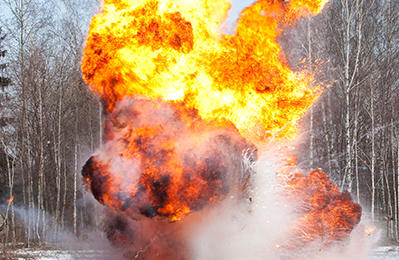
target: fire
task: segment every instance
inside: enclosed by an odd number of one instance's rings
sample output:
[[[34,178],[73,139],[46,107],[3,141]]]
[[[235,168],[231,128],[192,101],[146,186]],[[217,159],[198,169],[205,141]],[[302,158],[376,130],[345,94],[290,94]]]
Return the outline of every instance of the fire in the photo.
[[[208,203],[212,203],[223,198],[234,188],[245,189],[245,180],[249,178],[250,171],[244,169],[241,163],[243,150],[254,147],[243,138],[239,134],[231,123],[212,122],[212,124],[199,118],[195,110],[187,109],[179,103],[171,104],[161,100],[145,99],[128,99],[118,103],[114,112],[110,113],[105,123],[107,142],[102,153],[89,159],[84,167],[82,172],[85,182],[97,200],[115,210],[123,212],[132,218],[136,219],[143,215],[150,218],[159,217],[165,217],[172,221],[179,220],[190,212],[201,209]]]
[[[170,101],[184,102],[187,107],[197,109],[200,117],[208,121],[224,119],[233,123],[244,137],[256,142],[272,135],[282,138],[294,137],[297,131],[296,122],[317,99],[319,90],[317,86],[308,88],[312,76],[291,71],[277,40],[283,29],[296,19],[308,12],[318,13],[327,1],[323,0],[316,1],[294,0],[287,3],[283,1],[261,0],[242,11],[234,36],[218,33],[218,27],[226,18],[230,3],[225,0],[157,0],[106,0],[102,12],[93,18],[85,48],[82,69],[85,81],[90,84],[95,92],[101,94],[108,112],[113,110],[117,102],[128,96],[143,96]]]
[[[82,171],[84,182],[97,200],[112,209],[134,219],[138,219],[142,216],[177,221],[189,214],[232,195],[247,201],[252,171],[243,161],[248,160],[251,165],[257,158],[256,152],[245,153],[256,150],[255,145],[261,144],[265,138],[288,139],[295,137],[297,133],[296,123],[318,97],[320,93],[317,84],[310,88],[311,75],[291,71],[277,40],[282,31],[301,17],[321,11],[327,0],[259,0],[242,11],[234,35],[222,34],[218,28],[226,18],[230,3],[226,0],[105,0],[103,10],[93,18],[85,47],[82,68],[84,78],[95,93],[101,95],[106,115],[104,126],[104,145],[86,163]],[[340,193],[322,171],[314,171],[308,176],[297,174],[286,176],[287,194],[304,202],[297,211],[304,215],[299,221],[295,232],[299,230],[305,239],[314,239],[326,236],[335,240],[345,237],[360,219],[360,206],[352,202],[348,193]],[[116,241],[126,236],[119,231],[108,233]]]
[[[340,192],[335,184],[331,182],[325,173],[319,169],[313,171],[308,175],[297,173],[292,174],[281,180],[285,185],[286,195],[297,203],[296,211],[301,216],[294,228],[295,231],[301,239],[296,242],[306,242],[323,238],[324,242],[338,241],[348,236],[357,223],[359,223],[361,216],[361,206],[351,201],[351,195],[346,191]]]
[[[14,199],[15,195],[12,195],[6,202],[8,203],[12,203]]]
[[[369,235],[369,236],[373,233],[375,232],[376,228],[375,226],[370,226],[365,230],[365,234]]]

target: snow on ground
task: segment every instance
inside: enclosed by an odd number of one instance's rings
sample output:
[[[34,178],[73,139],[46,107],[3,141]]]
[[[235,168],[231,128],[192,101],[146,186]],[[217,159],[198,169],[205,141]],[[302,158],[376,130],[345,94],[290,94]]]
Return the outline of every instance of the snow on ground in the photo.
[[[399,259],[399,246],[381,246],[374,249],[373,260],[390,260]]]
[[[78,251],[56,250],[17,250],[13,252],[13,259],[23,260],[27,259],[42,260],[82,260],[105,259],[113,259],[113,254],[110,252],[99,250],[84,250]],[[399,259],[399,246],[381,246],[374,249],[371,258],[373,260],[394,260]],[[347,260],[345,259],[338,259],[341,260]]]
[[[75,251],[53,250],[18,250],[13,253],[13,259],[24,260],[24,259],[47,260],[83,260],[104,259],[112,259],[112,253],[99,250],[89,250]],[[109,255],[109,257],[106,256]]]

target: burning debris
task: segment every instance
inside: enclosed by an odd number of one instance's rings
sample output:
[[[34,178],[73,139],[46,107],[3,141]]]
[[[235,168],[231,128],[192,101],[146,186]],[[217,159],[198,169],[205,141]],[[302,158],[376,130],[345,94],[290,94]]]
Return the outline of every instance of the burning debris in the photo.
[[[234,36],[219,33],[217,28],[225,20],[230,4],[227,0],[105,0],[102,12],[93,18],[85,48],[82,69],[85,81],[90,84],[94,92],[101,95],[106,115],[104,126],[104,145],[84,165],[82,173],[86,187],[100,203],[133,220],[150,221],[167,235],[173,222],[178,223],[191,212],[200,211],[210,204],[216,204],[230,196],[247,203],[254,200],[247,192],[251,187],[252,165],[257,158],[255,152],[249,156],[244,151],[255,151],[255,145],[261,144],[265,138],[289,139],[296,136],[296,122],[319,96],[318,87],[308,88],[312,76],[291,71],[277,40],[283,30],[302,15],[319,13],[327,1],[291,0],[260,0],[242,11]],[[314,171],[308,176],[294,174],[287,179],[285,192],[298,202],[298,213],[303,214],[294,233],[300,230],[304,239],[309,240],[325,237],[339,240],[349,234],[360,218],[361,208],[352,202],[348,193],[340,193],[322,171]],[[130,230],[125,218],[118,218],[107,233],[111,241],[121,245],[120,240],[137,239],[134,230]],[[168,225],[155,225],[166,221]],[[150,245],[154,239],[146,239]],[[153,246],[154,251],[162,252]]]

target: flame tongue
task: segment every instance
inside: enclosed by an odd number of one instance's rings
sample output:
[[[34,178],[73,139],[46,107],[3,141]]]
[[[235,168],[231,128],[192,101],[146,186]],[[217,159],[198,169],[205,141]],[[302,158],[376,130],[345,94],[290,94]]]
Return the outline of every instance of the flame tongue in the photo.
[[[194,110],[189,110],[177,103],[172,105],[160,100],[146,99],[127,99],[118,103],[116,108],[108,117],[105,123],[108,140],[102,152],[88,161],[82,171],[85,180],[96,199],[114,209],[120,211],[133,218],[143,215],[149,217],[166,217],[173,221],[180,219],[188,213],[203,208],[207,203],[217,201],[229,193],[232,187],[239,187],[237,182],[247,178],[248,173],[241,168],[241,151],[252,146],[239,135],[236,129],[229,123],[215,123],[211,124],[199,118]],[[240,183],[241,189],[246,183]]]

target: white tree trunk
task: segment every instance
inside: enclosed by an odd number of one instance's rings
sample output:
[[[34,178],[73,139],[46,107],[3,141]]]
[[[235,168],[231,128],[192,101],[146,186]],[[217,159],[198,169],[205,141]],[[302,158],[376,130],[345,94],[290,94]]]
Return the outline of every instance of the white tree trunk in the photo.
[[[5,241],[9,242],[9,235],[11,229],[12,237],[12,244],[15,244],[15,223],[14,206],[13,208],[14,202],[14,186],[15,166],[15,162],[16,158],[14,155],[11,164],[9,158],[7,145],[5,143],[3,139],[1,139],[1,141],[6,159],[7,169],[7,174],[9,190],[9,201],[8,199],[5,221],[8,221],[8,215],[11,208],[11,225],[7,224],[6,235],[6,239]],[[13,151],[15,155],[16,149],[16,147],[18,140],[15,140],[15,145]]]
[[[314,167],[314,141],[313,120],[313,105],[310,109],[310,131],[309,129],[310,135],[310,168],[313,169]],[[311,29],[311,17],[309,14],[308,19],[307,37],[308,43],[308,58],[309,74],[313,74],[312,65],[312,48]]]
[[[54,147],[55,151],[54,152],[56,168],[56,187],[57,191],[56,200],[56,209],[55,216],[56,214],[55,225],[55,231],[54,234],[56,239],[59,227],[61,216],[60,218],[61,212],[60,213],[61,191],[61,177],[62,179],[61,170],[61,139],[62,119],[63,97],[63,89],[61,80],[61,76],[60,74],[59,87],[59,91],[58,110],[57,131],[57,135],[55,139],[54,137]]]
[[[372,134],[371,139],[372,152],[371,159],[371,184],[372,182],[371,191],[372,194],[371,199],[371,213],[372,223],[374,223],[375,219],[375,128],[374,107],[374,88],[373,84],[370,84],[370,101],[371,99],[370,105],[370,109],[372,124],[371,130]]]
[[[40,247],[45,233],[45,222],[44,199],[44,149],[43,144],[44,140],[43,131],[43,107],[42,90],[42,86],[39,82],[38,86],[39,106],[39,150],[40,148],[39,155],[39,170],[38,175],[39,177],[37,185],[38,185],[38,192],[37,203],[38,207],[37,211],[36,228],[36,232]],[[42,229],[42,232],[39,231]]]
[[[329,129],[327,123],[326,117],[325,104],[324,100],[323,99],[321,103],[322,107],[322,115],[324,130],[325,134],[324,134],[326,145],[327,152],[328,166],[328,175],[330,176],[332,175],[331,158],[331,153],[329,133]]]
[[[360,203],[360,182],[359,178],[358,161],[358,148],[357,144],[358,124],[358,113],[359,115],[358,106],[358,94],[359,90],[357,89],[356,88],[355,95],[355,107],[354,116],[355,114],[354,123],[354,134],[353,138],[354,148],[355,168],[356,186],[356,191],[357,203],[361,204]]]
[[[76,202],[77,198],[77,186],[78,166],[78,118],[76,118],[75,121],[75,133],[74,152],[74,181],[73,200],[73,231],[76,237],[77,233],[77,206]],[[78,108],[77,104],[74,105],[76,105],[75,109],[76,113],[75,116],[78,117]]]

